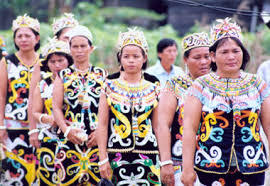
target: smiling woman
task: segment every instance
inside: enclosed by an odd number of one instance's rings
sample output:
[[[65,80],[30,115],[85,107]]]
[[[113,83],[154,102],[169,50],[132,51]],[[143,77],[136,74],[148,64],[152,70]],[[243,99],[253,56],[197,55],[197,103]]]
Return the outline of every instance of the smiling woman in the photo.
[[[189,91],[184,108],[185,112],[183,138],[183,169],[182,180],[185,185],[192,185],[196,178],[194,168],[195,163],[195,169],[201,183],[205,185],[221,184],[224,185],[237,185],[241,184],[256,185],[263,185],[266,171],[269,165],[267,160],[265,148],[260,135],[260,128],[257,119],[261,119],[262,126],[267,136],[269,142],[270,136],[269,124],[270,122],[270,117],[268,113],[270,108],[270,91],[268,90],[265,82],[255,75],[244,72],[245,67],[249,60],[249,55],[241,41],[241,28],[235,23],[231,22],[230,17],[223,20],[217,20],[219,23],[213,26],[211,34],[213,44],[210,48],[210,53],[212,61],[212,69],[214,72],[199,78],[195,81]],[[196,135],[198,131],[198,138],[196,144]]]

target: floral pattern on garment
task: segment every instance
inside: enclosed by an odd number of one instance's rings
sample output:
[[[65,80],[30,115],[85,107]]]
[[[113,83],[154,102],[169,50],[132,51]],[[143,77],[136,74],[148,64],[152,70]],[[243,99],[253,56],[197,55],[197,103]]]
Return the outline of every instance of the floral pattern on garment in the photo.
[[[114,169],[113,175],[113,182],[117,185],[128,185],[128,183],[140,184],[153,185],[160,184],[160,170],[158,162],[158,151],[157,140],[152,127],[152,117],[153,109],[158,105],[159,90],[159,86],[149,81],[142,79],[139,84],[129,85],[126,82],[119,79],[114,79],[105,81],[103,90],[106,96],[109,107],[108,141],[107,148],[112,168]]]
[[[232,161],[235,161],[237,167],[240,172],[244,174],[264,172],[268,166],[264,145],[260,136],[260,128],[258,122],[262,101],[268,96],[270,92],[267,88],[265,82],[255,75],[241,71],[239,77],[235,79],[226,78],[222,78],[213,73],[201,77],[196,80],[190,90],[189,94],[195,96],[201,101],[202,105],[201,125],[200,127],[199,138],[196,149],[195,164],[197,170],[214,173],[226,173],[229,171]]]
[[[172,160],[174,161],[178,161],[178,166],[182,161],[182,145],[183,125],[183,121],[184,105],[184,101],[187,94],[187,90],[192,84],[192,79],[187,75],[180,75],[180,76],[172,78],[171,80],[167,81],[164,91],[168,91],[174,95],[176,95],[175,96],[177,100],[177,107],[173,120],[171,127],[171,148]]]
[[[64,88],[64,98],[63,111],[66,123],[72,127],[78,128],[84,131],[88,136],[97,128],[97,116],[99,99],[102,85],[106,75],[106,72],[102,69],[97,67],[91,66],[87,72],[81,72],[73,66],[65,69],[60,72],[60,78],[62,79]],[[78,145],[71,142],[65,139],[59,148],[59,152],[55,161],[60,181],[62,185],[79,184],[83,184],[87,182],[96,185],[100,178],[98,163],[99,160],[98,155],[99,155],[97,146],[90,148],[87,147],[85,143]],[[61,134],[59,139],[63,139],[63,134]]]

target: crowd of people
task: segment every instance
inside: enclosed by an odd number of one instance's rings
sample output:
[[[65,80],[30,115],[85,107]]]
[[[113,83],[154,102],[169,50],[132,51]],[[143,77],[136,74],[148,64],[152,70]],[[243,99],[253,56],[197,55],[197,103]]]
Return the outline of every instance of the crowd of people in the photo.
[[[158,60],[154,66],[147,68],[149,47],[143,32],[134,27],[119,33],[115,58],[119,65],[119,72],[108,74],[106,70],[91,64],[90,57],[95,48],[91,31],[85,26],[79,24],[72,14],[67,13],[54,21],[52,27],[54,35],[40,49],[40,25],[38,20],[27,15],[19,16],[13,21],[12,27],[14,44],[17,51],[8,55],[2,38],[0,38],[0,71],[0,185],[98,185],[105,180],[112,185],[159,185],[164,184],[169,186],[216,185],[265,185],[265,172],[269,166],[266,150],[270,148],[264,144],[261,135],[262,128],[270,142],[270,114],[270,95],[269,78],[266,70],[268,63],[258,69],[258,76],[244,71],[250,59],[248,51],[243,44],[240,27],[230,18],[216,20],[211,29],[210,34],[204,32],[189,34],[183,38],[181,48],[183,52],[182,58],[186,67],[184,71],[174,64],[178,55],[178,44],[171,38],[162,38],[157,45]]]

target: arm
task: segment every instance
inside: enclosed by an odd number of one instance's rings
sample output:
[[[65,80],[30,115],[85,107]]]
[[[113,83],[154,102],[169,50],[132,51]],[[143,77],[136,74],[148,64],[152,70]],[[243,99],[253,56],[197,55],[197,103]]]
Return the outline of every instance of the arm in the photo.
[[[32,108],[33,110],[33,114],[35,121],[35,123],[38,123],[40,118],[43,113],[42,112],[44,107],[44,103],[41,97],[40,90],[39,86],[36,86],[33,96],[33,101],[35,104],[34,103]],[[54,120],[53,116],[51,116],[47,114],[46,114],[41,118],[41,122],[43,123],[47,123],[52,125],[54,124]]]
[[[109,107],[107,103],[105,94],[101,93],[101,94],[99,102],[98,121],[97,135],[97,139],[99,151],[99,156],[101,162],[107,158],[108,158],[107,151],[108,130],[109,114]],[[100,166],[100,171],[101,177],[105,178],[110,179],[112,174],[112,170],[110,166],[109,162],[107,162]]]
[[[64,87],[61,78],[58,76],[57,76],[54,82],[53,95],[53,102],[52,100],[53,108],[54,118],[57,124],[63,133],[64,133],[67,131],[67,127],[68,127],[65,121],[65,118],[63,113],[62,110],[64,95]],[[82,139],[78,136],[76,134],[81,131],[78,129],[71,129],[67,136],[67,139],[73,143],[76,144],[80,144],[82,143]]]
[[[169,160],[171,160],[171,134],[170,130],[176,110],[177,106],[177,100],[175,96],[171,93],[167,91],[168,92],[162,92],[158,106],[154,111],[153,120],[153,125],[157,138],[159,149],[160,157],[160,161],[163,162]],[[168,185],[170,185],[170,183],[174,183],[174,169],[172,164],[168,164],[161,167],[161,178],[162,182]]]
[[[263,102],[261,106],[261,118],[260,116],[262,126],[267,138],[269,147],[268,147],[270,151],[270,117],[269,113],[270,107],[270,96],[268,96]]]
[[[193,185],[196,179],[196,174],[194,170],[194,156],[196,144],[196,134],[198,130],[200,122],[200,118],[202,110],[202,105],[200,101],[196,97],[192,96],[187,96],[187,97],[184,104],[184,120],[183,141],[183,170],[181,178],[181,180],[185,185],[189,186],[190,185],[194,186]]]
[[[1,68],[0,78],[1,82],[0,80],[0,127],[5,127],[4,126],[4,122],[5,108],[6,102],[7,90],[8,76],[6,64],[5,58],[3,58],[0,63],[0,70]],[[0,143],[3,143],[8,136],[7,133],[6,129],[3,128],[3,129],[0,128]]]
[[[38,63],[36,64],[35,64],[31,79],[30,84],[29,92],[28,103],[28,112],[29,128],[30,126],[29,130],[37,129],[36,128],[36,121],[33,116],[33,95],[37,84],[40,80],[40,64]],[[38,148],[40,144],[39,145],[38,137],[38,133],[34,133],[29,136],[30,145],[31,143],[34,147]]]

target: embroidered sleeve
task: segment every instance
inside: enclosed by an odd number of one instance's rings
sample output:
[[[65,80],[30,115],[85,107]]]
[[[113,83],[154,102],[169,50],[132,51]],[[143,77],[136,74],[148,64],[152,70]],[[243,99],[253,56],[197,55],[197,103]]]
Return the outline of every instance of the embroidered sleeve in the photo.
[[[203,87],[200,81],[199,80],[198,78],[197,80],[195,80],[193,84],[188,90],[188,94],[189,96],[193,96],[199,99],[202,104],[205,104],[205,99],[203,93]]]
[[[259,76],[257,76],[256,86],[260,94],[260,97],[261,103],[263,102],[265,98],[267,98],[270,94],[270,86],[267,86],[266,82]]]

